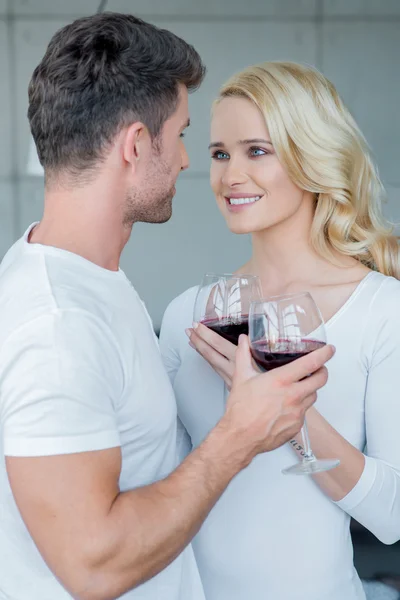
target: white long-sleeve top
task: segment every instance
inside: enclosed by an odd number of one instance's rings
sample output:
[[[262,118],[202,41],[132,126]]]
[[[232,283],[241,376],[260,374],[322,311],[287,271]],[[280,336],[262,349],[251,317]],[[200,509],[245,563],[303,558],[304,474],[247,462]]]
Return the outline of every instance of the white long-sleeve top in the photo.
[[[326,324],[328,341],[336,346],[336,354],[329,364],[329,382],[319,393],[316,407],[334,428],[366,456],[364,472],[356,485],[341,501],[335,503],[324,494],[312,478],[281,475],[281,470],[295,462],[294,453],[288,444],[274,451],[258,456],[247,469],[237,475],[210,514],[193,544],[207,600],[293,600],[360,600],[366,597],[353,564],[353,551],[349,529],[351,515],[384,543],[391,544],[400,538],[400,281],[371,271],[344,305]],[[184,330],[192,324],[196,288],[192,288],[174,300],[165,313],[160,339],[161,351],[175,391],[180,419],[189,435],[192,446],[196,448],[223,415],[225,400],[223,381],[200,355],[190,348]]]

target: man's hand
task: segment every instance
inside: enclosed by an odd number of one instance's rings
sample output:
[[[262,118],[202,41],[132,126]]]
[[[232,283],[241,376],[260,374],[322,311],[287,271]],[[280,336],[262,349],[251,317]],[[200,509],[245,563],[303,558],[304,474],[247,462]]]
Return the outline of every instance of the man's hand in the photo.
[[[244,452],[247,447],[249,462],[257,454],[275,449],[294,437],[303,426],[306,410],[316,402],[317,391],[327,383],[328,373],[325,364],[334,355],[334,348],[328,345],[288,364],[267,373],[259,374],[253,367],[247,336],[241,336],[236,354],[236,367],[232,384],[232,390],[228,399],[226,413],[222,420],[227,428],[236,430],[238,441],[240,438]]]

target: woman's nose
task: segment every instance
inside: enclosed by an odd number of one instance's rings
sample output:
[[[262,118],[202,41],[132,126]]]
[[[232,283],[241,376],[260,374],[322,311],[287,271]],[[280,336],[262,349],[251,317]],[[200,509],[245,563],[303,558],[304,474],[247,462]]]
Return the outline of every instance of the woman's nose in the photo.
[[[223,173],[222,180],[223,184],[229,187],[232,187],[243,183],[247,181],[247,176],[243,167],[239,161],[230,160],[226,165],[225,169]]]

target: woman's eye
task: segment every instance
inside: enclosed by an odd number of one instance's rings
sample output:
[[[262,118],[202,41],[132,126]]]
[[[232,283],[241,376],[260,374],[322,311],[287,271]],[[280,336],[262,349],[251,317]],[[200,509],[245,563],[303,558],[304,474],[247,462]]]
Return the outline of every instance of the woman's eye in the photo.
[[[185,137],[185,133],[183,131],[180,135],[180,138],[184,138]]]
[[[219,160],[221,160],[229,158],[228,154],[222,151],[217,151],[212,155],[212,159]]]
[[[249,153],[250,151],[250,156],[255,156],[253,157],[261,156],[269,154],[267,151],[261,148],[255,147],[251,148],[250,147]]]

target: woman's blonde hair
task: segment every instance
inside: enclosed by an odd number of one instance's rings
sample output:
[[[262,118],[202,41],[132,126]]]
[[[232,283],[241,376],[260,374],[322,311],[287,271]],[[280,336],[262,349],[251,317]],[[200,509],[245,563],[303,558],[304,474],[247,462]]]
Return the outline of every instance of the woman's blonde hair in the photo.
[[[264,116],[271,140],[280,161],[287,171],[292,181],[302,189],[315,193],[317,198],[311,236],[312,244],[319,254],[334,262],[334,250],[355,258],[370,268],[400,279],[399,248],[398,238],[393,234],[393,225],[385,220],[382,213],[382,203],[385,193],[364,137],[330,81],[314,68],[290,62],[267,62],[257,66],[250,67],[233,76],[221,89],[217,102],[226,97],[244,97],[253,102]]]

